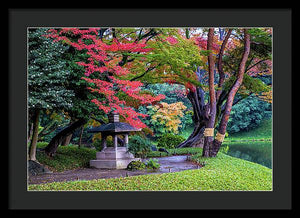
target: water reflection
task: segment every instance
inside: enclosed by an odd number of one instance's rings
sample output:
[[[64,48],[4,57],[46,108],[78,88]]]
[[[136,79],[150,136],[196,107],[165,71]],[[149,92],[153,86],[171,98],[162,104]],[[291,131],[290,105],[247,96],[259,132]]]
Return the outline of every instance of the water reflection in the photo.
[[[269,168],[272,168],[272,142],[270,141],[260,141],[258,142],[236,142],[224,143],[223,146],[229,146],[229,150],[227,152],[228,155],[246,160],[260,164],[265,166]]]

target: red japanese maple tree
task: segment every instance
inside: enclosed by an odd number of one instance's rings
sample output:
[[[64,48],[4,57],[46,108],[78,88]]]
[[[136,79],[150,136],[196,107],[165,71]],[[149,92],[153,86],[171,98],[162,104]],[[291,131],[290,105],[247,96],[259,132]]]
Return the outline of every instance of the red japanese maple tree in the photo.
[[[133,55],[137,53],[140,54],[145,54],[152,49],[147,47],[145,40],[137,41],[119,41],[118,39],[114,38],[108,42],[99,37],[98,33],[100,28],[79,29],[77,28],[63,28],[59,30],[51,29],[48,36],[52,38],[56,41],[61,41],[68,44],[78,50],[84,50],[89,56],[86,62],[78,62],[78,65],[83,66],[85,70],[84,76],[81,78],[91,84],[88,88],[91,92],[97,92],[102,96],[101,100],[97,99],[93,99],[92,102],[97,105],[99,109],[107,113],[114,110],[120,114],[128,123],[137,128],[144,128],[147,126],[138,118],[147,116],[146,114],[142,114],[137,112],[131,107],[126,106],[126,102],[124,100],[120,100],[117,94],[121,92],[139,101],[141,105],[151,104],[165,98],[165,95],[152,96],[152,95],[140,92],[143,85],[140,81],[131,81],[126,79],[127,75],[132,73],[130,70],[130,65],[120,64],[124,53]],[[90,78],[91,74],[96,75],[96,78]]]

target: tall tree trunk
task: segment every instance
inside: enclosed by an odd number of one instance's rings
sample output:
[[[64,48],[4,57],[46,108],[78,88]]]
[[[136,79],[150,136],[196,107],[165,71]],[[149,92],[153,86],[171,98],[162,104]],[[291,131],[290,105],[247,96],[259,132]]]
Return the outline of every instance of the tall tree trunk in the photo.
[[[225,49],[226,46],[231,34],[232,30],[233,29],[229,29],[226,35],[224,40],[223,41],[218,55],[217,66],[218,71],[219,75],[218,88],[219,88],[217,92],[216,93],[216,101],[218,102],[219,99],[222,92],[222,89],[221,89],[225,80],[225,75],[223,69],[223,57]]]
[[[209,118],[207,122],[206,121],[206,126],[204,134],[204,141],[203,152],[202,156],[207,157],[211,156],[211,151],[213,146],[214,134],[214,129],[216,113],[216,95],[214,87],[214,65],[215,65],[212,52],[211,51],[208,57],[209,79],[209,97],[210,95],[209,104]],[[212,51],[214,32],[214,28],[209,28],[209,30],[207,42],[207,50],[208,50]]]
[[[194,125],[194,129],[190,136],[183,142],[177,146],[177,148],[188,147],[203,147],[203,142],[204,144],[203,138],[203,134],[205,127],[205,122],[207,118],[205,112],[207,108],[204,103],[204,92],[202,88],[200,87],[196,87],[195,90],[190,90],[190,91],[187,96],[191,103],[193,107],[193,117],[192,117]]]
[[[87,122],[85,119],[80,119],[76,121],[72,123],[72,124],[61,131],[56,135],[52,138],[50,142],[45,149],[45,153],[49,156],[54,156],[55,153],[58,147],[66,136],[70,135],[72,133],[77,129],[83,125]]]
[[[222,116],[222,118],[219,125],[218,134],[214,141],[213,147],[212,156],[216,156],[223,141],[231,111],[234,99],[235,96],[243,81],[243,79],[245,71],[246,64],[250,51],[250,35],[247,31],[247,29],[244,29],[244,50],[241,62],[240,63],[237,78],[235,82],[231,88],[228,95],[226,103],[224,112]]]
[[[61,145],[62,146],[64,146],[69,145],[73,134],[71,133],[67,135],[66,135],[64,139],[62,140]],[[69,124],[67,125],[70,126],[71,126],[74,121],[71,117]]]
[[[32,123],[31,122],[30,127],[28,132],[27,145],[32,136],[33,132],[33,128],[34,124]]]
[[[40,109],[35,109],[34,115],[33,118],[33,133],[31,141],[29,148],[29,160],[37,161],[36,160],[36,149],[38,137],[39,120]]]
[[[82,143],[82,138],[84,127],[83,125],[81,128],[79,141],[78,144],[78,148],[80,148]]]

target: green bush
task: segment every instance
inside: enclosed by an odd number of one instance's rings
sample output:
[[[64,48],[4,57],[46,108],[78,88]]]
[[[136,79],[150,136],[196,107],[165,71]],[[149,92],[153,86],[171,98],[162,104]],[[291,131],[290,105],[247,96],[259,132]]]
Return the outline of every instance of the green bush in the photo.
[[[148,138],[144,138],[140,136],[136,135],[132,136],[131,136],[129,140],[128,150],[136,157],[145,158],[145,157],[151,150],[151,146],[152,146],[151,142]]]
[[[157,159],[154,159],[150,158],[146,163],[146,167],[149,169],[159,169],[160,165],[161,164],[159,164]]]
[[[54,157],[50,157],[46,155],[43,151],[39,150],[37,150],[37,159],[41,164],[45,165],[52,171],[57,172],[61,172],[66,170],[70,170],[89,167],[89,161],[96,158],[96,150],[83,147],[79,148],[75,145],[70,145],[66,146],[59,146],[56,153]],[[46,147],[48,143],[46,142],[40,142],[36,145],[38,149],[44,148]]]
[[[258,97],[254,96],[250,96],[242,100],[237,104],[232,107],[232,109],[228,124],[227,130],[229,134],[232,134],[244,131],[248,131],[256,128],[259,127],[264,119],[268,119],[271,117],[272,113],[272,104],[268,103],[261,100]]]
[[[163,147],[168,149],[177,148],[175,147],[181,143],[181,142],[185,141],[185,138],[183,136],[170,134],[171,133],[166,133],[168,134],[165,134],[160,137],[159,138],[157,142],[158,142],[158,147]]]
[[[101,139],[96,139],[93,143],[93,145],[96,149],[97,151],[101,151],[103,147],[101,144]]]
[[[130,171],[138,170],[142,170],[146,168],[146,166],[143,162],[139,161],[132,161],[128,164],[127,169],[128,170],[132,170]]]

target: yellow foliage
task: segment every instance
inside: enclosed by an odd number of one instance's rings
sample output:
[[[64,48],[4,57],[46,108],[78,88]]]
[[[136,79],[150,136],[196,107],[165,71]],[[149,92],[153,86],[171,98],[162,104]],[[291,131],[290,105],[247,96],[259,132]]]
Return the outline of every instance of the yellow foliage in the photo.
[[[260,99],[269,103],[272,103],[272,90],[271,90],[267,92],[264,92],[257,96],[260,98]]]
[[[155,105],[153,109],[157,112],[150,118],[155,121],[159,122],[161,124],[165,124],[166,129],[175,133],[178,133],[178,129],[180,125],[181,122],[180,117],[184,117],[184,111],[187,107],[182,103],[184,102],[178,102],[170,104],[164,102],[159,106],[160,105]]]

